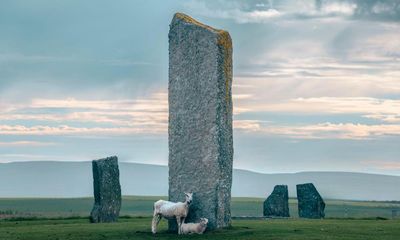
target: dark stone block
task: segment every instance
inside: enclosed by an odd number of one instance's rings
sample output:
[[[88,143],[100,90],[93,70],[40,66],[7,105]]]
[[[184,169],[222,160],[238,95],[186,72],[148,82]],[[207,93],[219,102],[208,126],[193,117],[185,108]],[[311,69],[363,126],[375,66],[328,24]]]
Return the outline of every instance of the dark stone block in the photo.
[[[289,217],[289,213],[288,194],[288,189],[287,185],[276,185],[273,191],[269,197],[264,201],[264,208],[263,212],[264,216],[269,217]]]
[[[95,202],[90,216],[91,222],[95,223],[104,222],[114,222],[118,220],[119,213],[121,206],[121,190],[119,178],[118,158],[116,156],[98,160],[93,160],[92,163],[94,191],[94,196]]]
[[[308,183],[304,184],[298,184],[297,187],[297,191],[298,207],[299,217],[304,218],[313,218],[317,219],[326,217],[325,216],[324,210],[325,208],[325,204],[322,198],[315,187],[312,183]]]

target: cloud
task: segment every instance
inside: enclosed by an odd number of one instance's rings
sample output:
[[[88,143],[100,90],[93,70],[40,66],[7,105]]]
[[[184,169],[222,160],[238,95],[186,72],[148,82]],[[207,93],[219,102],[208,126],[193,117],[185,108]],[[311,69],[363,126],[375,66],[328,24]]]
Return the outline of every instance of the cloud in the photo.
[[[0,124],[0,135],[57,135],[80,136],[121,136],[133,134],[166,134],[168,127],[168,108],[167,93],[157,92],[147,97],[133,100],[100,100],[56,99],[34,99],[30,104],[16,105],[5,111],[0,112],[0,121],[35,121],[40,124],[28,126],[20,124]],[[309,139],[318,138],[359,139],[368,139],[381,136],[398,135],[400,131],[398,125],[393,125],[400,122],[400,100],[380,99],[365,97],[331,97],[297,98],[272,102],[257,100],[256,95],[243,93],[244,94],[234,94],[234,115],[239,116],[244,113],[252,112],[256,113],[271,112],[307,114],[350,114],[357,113],[366,118],[376,119],[389,124],[371,125],[348,123],[338,124],[326,123],[298,126],[280,126],[278,122],[271,125],[267,119],[246,119],[240,118],[234,120],[234,130],[248,133],[257,133],[284,136],[291,138],[300,138]],[[82,126],[82,123],[90,123],[90,127]],[[241,88],[245,85],[236,86],[243,89],[253,89],[247,87]]]
[[[35,147],[50,146],[58,144],[53,142],[49,142],[31,141],[14,141],[12,142],[0,142],[0,147],[21,147],[19,146],[27,147],[25,146]]]
[[[326,2],[328,3],[324,4],[318,9],[322,14],[323,15],[328,14],[326,15],[332,14],[336,14],[345,15],[349,16],[354,14],[355,9],[357,8],[357,4],[353,3],[345,2]]]
[[[395,0],[388,0],[384,1],[380,0],[367,1],[361,0],[326,0],[306,1],[266,1],[254,2],[250,1],[246,2],[234,1],[203,1],[193,0],[186,2],[185,6],[188,10],[200,15],[211,18],[231,19],[239,23],[262,23],[277,19],[289,20],[294,19],[333,18],[352,19],[365,18],[373,20],[378,20],[393,21],[400,20],[400,4]]]
[[[268,125],[268,121],[252,120],[234,120],[234,129],[240,132],[254,134],[259,134],[275,136],[280,136],[297,139],[342,139],[365,140],[385,136],[400,136],[400,125],[373,125],[346,123],[334,124],[330,122],[311,125],[299,126],[290,126]],[[167,123],[163,126],[159,125],[150,125],[146,126],[142,125],[135,127],[114,127],[110,128],[104,127],[94,127],[90,128],[82,127],[74,127],[63,125],[54,127],[46,126],[36,126],[28,127],[20,125],[0,125],[0,134],[5,135],[24,135],[33,136],[37,135],[41,136],[48,135],[83,136],[123,136],[139,134],[165,134],[167,130]],[[14,143],[9,145],[15,146],[19,145],[21,146],[27,143]],[[8,144],[2,143],[6,146]]]
[[[389,136],[400,136],[400,125],[372,125],[360,124],[346,123],[334,124],[329,122],[317,124],[301,126],[278,126],[274,125],[268,126],[259,121],[243,121],[243,127],[238,129],[247,133],[260,134],[265,134],[273,136],[279,136],[297,139],[341,139],[362,140],[366,140],[378,137]]]
[[[191,11],[193,11],[200,15],[207,17],[214,18],[228,19],[232,19],[239,23],[255,23],[268,21],[269,19],[276,18],[281,16],[281,12],[275,9],[271,8],[265,10],[261,9],[250,11],[244,11],[239,8],[239,5],[233,4],[232,8],[222,8],[221,6],[215,7],[215,2],[211,8],[206,2],[202,1],[189,1],[185,3],[185,7]],[[230,4],[224,6],[229,6]]]
[[[362,164],[369,166],[371,166],[376,169],[383,170],[400,170],[400,162],[390,161],[379,161],[373,160],[375,161],[368,160],[366,161],[361,161]]]
[[[256,131],[261,129],[261,127],[260,122],[262,121],[256,120],[235,120],[234,119],[233,124],[234,129],[238,129],[240,131]]]
[[[126,131],[130,133],[164,133],[168,122],[168,106],[167,97],[165,93],[156,92],[147,97],[130,100],[79,100],[74,98],[62,99],[33,99],[29,104],[9,104],[9,108],[0,110],[0,121],[34,121],[42,124],[30,127],[19,125],[2,125],[1,132],[4,134],[30,134],[34,135],[39,134],[93,134],[97,133],[101,134],[103,129],[105,133],[116,134]],[[89,128],[75,127],[73,126],[79,123],[90,123],[93,127]],[[109,128],[104,128],[98,124],[110,124]],[[60,124],[54,127],[54,123]],[[48,126],[49,122],[51,126]]]
[[[114,127],[110,128],[104,127],[93,127],[89,128],[85,127],[74,127],[66,125],[60,125],[55,127],[40,125],[28,127],[21,125],[0,125],[0,134],[5,135],[30,135],[28,136],[37,135],[58,135],[87,136],[98,135],[102,136],[107,135],[122,135],[145,134],[154,134],[165,133],[166,127],[161,125],[144,124],[136,127]]]
[[[388,123],[400,123],[400,100],[390,99],[385,99],[366,97],[317,97],[313,98],[298,98],[276,101],[261,101],[261,99],[252,100],[240,99],[236,100],[236,106],[241,110],[237,114],[248,112],[260,112],[309,114],[361,114],[361,116],[365,118],[376,119]]]
[[[352,2],[356,3],[357,7],[355,10],[354,17],[359,18],[365,18],[374,20],[395,21],[400,21],[400,2],[396,0],[371,0],[367,1],[363,0],[353,0]]]
[[[61,99],[32,99],[29,103],[13,104],[7,104],[5,108],[0,110],[0,121],[9,123],[18,122],[28,122],[29,126],[20,124],[3,124],[0,128],[0,133],[10,135],[71,135],[86,134],[93,135],[97,134],[102,135],[108,134],[115,135],[138,134],[166,134],[168,125],[168,101],[166,92],[156,92],[145,97],[131,100],[85,100],[73,98]],[[248,94],[233,94],[235,100],[253,98]],[[246,110],[235,107],[235,115]],[[82,123],[86,125],[90,124],[90,127],[82,127]]]

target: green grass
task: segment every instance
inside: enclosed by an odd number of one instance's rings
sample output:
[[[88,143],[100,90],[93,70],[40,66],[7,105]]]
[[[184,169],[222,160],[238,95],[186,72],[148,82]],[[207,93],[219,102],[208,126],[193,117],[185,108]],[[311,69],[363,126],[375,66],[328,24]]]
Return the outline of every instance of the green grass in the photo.
[[[364,240],[373,239],[400,239],[400,219],[390,220],[374,220],[381,218],[391,219],[391,209],[400,209],[400,203],[332,200],[326,200],[326,220],[306,220],[297,218],[297,204],[296,199],[289,199],[291,218],[287,219],[252,220],[234,219],[231,228],[208,232],[202,236],[179,236],[166,232],[166,220],[161,221],[158,234],[154,237],[150,232],[151,216],[153,202],[163,197],[124,196],[120,215],[129,217],[121,217],[117,223],[105,224],[90,224],[87,218],[94,202],[92,198],[55,199],[45,198],[26,198],[0,199],[0,218],[9,218],[0,220],[0,240],[25,240],[67,239],[71,240],[84,239],[177,239],[275,239],[325,239],[329,240],[334,239]],[[257,198],[232,198],[232,216],[261,216],[263,199]]]
[[[46,217],[50,218],[67,217],[88,216],[93,204],[93,198],[73,198],[69,199],[34,198],[8,198],[0,199],[0,218],[5,217]],[[325,212],[327,218],[374,218],[378,217],[391,219],[392,215],[392,209],[400,209],[400,203],[380,202],[347,201],[341,200],[326,200],[326,207]],[[160,199],[166,199],[166,197],[152,196],[153,197],[141,196],[124,196],[122,203],[121,216],[127,215],[130,216],[151,216],[154,201]],[[232,198],[232,216],[262,216],[262,204],[264,199],[258,198]],[[296,199],[289,199],[290,213],[293,218],[297,218],[297,203]]]
[[[233,239],[277,239],[282,240],[287,239],[294,240],[307,239],[311,240],[315,239],[338,240],[368,240],[372,239],[387,240],[396,240],[400,239],[400,220],[352,220],[336,219],[314,220],[292,219],[256,220],[233,220],[232,227],[211,232],[207,232],[203,235],[179,236],[175,234],[167,232],[166,220],[162,220],[159,227],[159,233],[154,236],[150,233],[150,229],[151,217],[142,218],[136,217],[134,218],[121,218],[118,223],[102,224],[90,224],[87,219],[45,220],[23,221],[0,221],[0,239],[15,240],[43,240],[48,239],[83,240],[106,239],[110,240],[139,239]]]

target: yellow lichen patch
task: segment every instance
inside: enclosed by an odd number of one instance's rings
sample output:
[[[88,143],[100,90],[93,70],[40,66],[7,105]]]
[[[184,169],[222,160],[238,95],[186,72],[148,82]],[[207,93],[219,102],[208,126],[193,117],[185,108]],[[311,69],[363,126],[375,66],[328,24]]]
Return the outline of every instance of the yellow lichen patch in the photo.
[[[226,94],[225,99],[227,103],[227,107],[231,107],[230,106],[231,99],[230,88],[232,77],[232,43],[231,38],[228,32],[226,31],[221,31],[218,36],[218,40],[217,44],[221,46],[224,56],[224,63],[223,70],[224,70]]]
[[[199,22],[191,17],[185,14],[181,13],[177,13],[176,12],[175,17],[180,19],[188,23],[190,23],[198,26],[209,30],[215,32],[219,33],[221,32],[225,32],[225,31],[213,28],[200,22]]]
[[[228,32],[223,30],[219,30],[218,36],[218,40],[217,44],[222,46],[223,48],[227,50],[232,48],[232,43],[231,38]]]

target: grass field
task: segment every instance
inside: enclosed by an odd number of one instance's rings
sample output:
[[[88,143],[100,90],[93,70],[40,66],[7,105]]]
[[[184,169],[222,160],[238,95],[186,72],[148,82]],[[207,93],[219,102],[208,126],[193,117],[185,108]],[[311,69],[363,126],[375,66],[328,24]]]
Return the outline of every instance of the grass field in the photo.
[[[175,234],[166,232],[166,220],[161,221],[158,234],[153,236],[150,231],[150,227],[151,217],[142,218],[138,217],[133,218],[121,218],[118,223],[104,224],[90,224],[88,219],[41,220],[25,221],[12,221],[4,220],[0,221],[0,239],[9,240],[43,240],[48,239],[83,240],[106,239],[110,240],[137,239],[255,239],[274,239],[285,240],[283,239],[296,240],[304,239],[311,240],[315,239],[338,240],[368,240],[372,239],[387,240],[396,240],[400,239],[400,220],[352,220],[336,219],[314,220],[292,219],[256,220],[233,220],[231,228],[208,232],[202,235],[179,236]]]
[[[83,239],[177,239],[275,239],[347,239],[351,240],[386,239],[400,240],[400,219],[390,220],[381,220],[391,218],[391,210],[400,208],[400,203],[378,202],[367,202],[332,200],[326,200],[326,220],[313,220],[297,219],[296,199],[290,199],[291,218],[287,219],[248,220],[238,219],[233,219],[231,228],[209,232],[201,236],[179,236],[167,232],[166,221],[161,221],[158,235],[153,236],[150,231],[152,205],[154,201],[164,197],[150,197],[128,196],[123,198],[121,217],[117,223],[105,224],[90,224],[88,218],[93,202],[93,198],[60,199],[36,198],[0,199],[0,240],[30,240],[63,239],[74,240]],[[255,198],[232,198],[232,216],[261,216],[263,199]]]
[[[0,218],[9,217],[48,217],[52,218],[61,217],[65,217],[88,216],[93,204],[93,198],[87,198],[59,199],[41,198],[19,198],[15,199],[0,199]],[[392,210],[397,209],[400,216],[400,203],[378,202],[346,201],[340,200],[326,200],[326,207],[325,212],[327,218],[374,218],[378,217],[392,219]],[[122,204],[121,216],[149,216],[152,214],[153,202],[161,198],[164,199],[167,197],[124,196]],[[263,199],[257,198],[232,198],[232,216],[262,216],[262,207]],[[290,199],[290,213],[293,218],[297,218],[297,201],[294,199]]]

